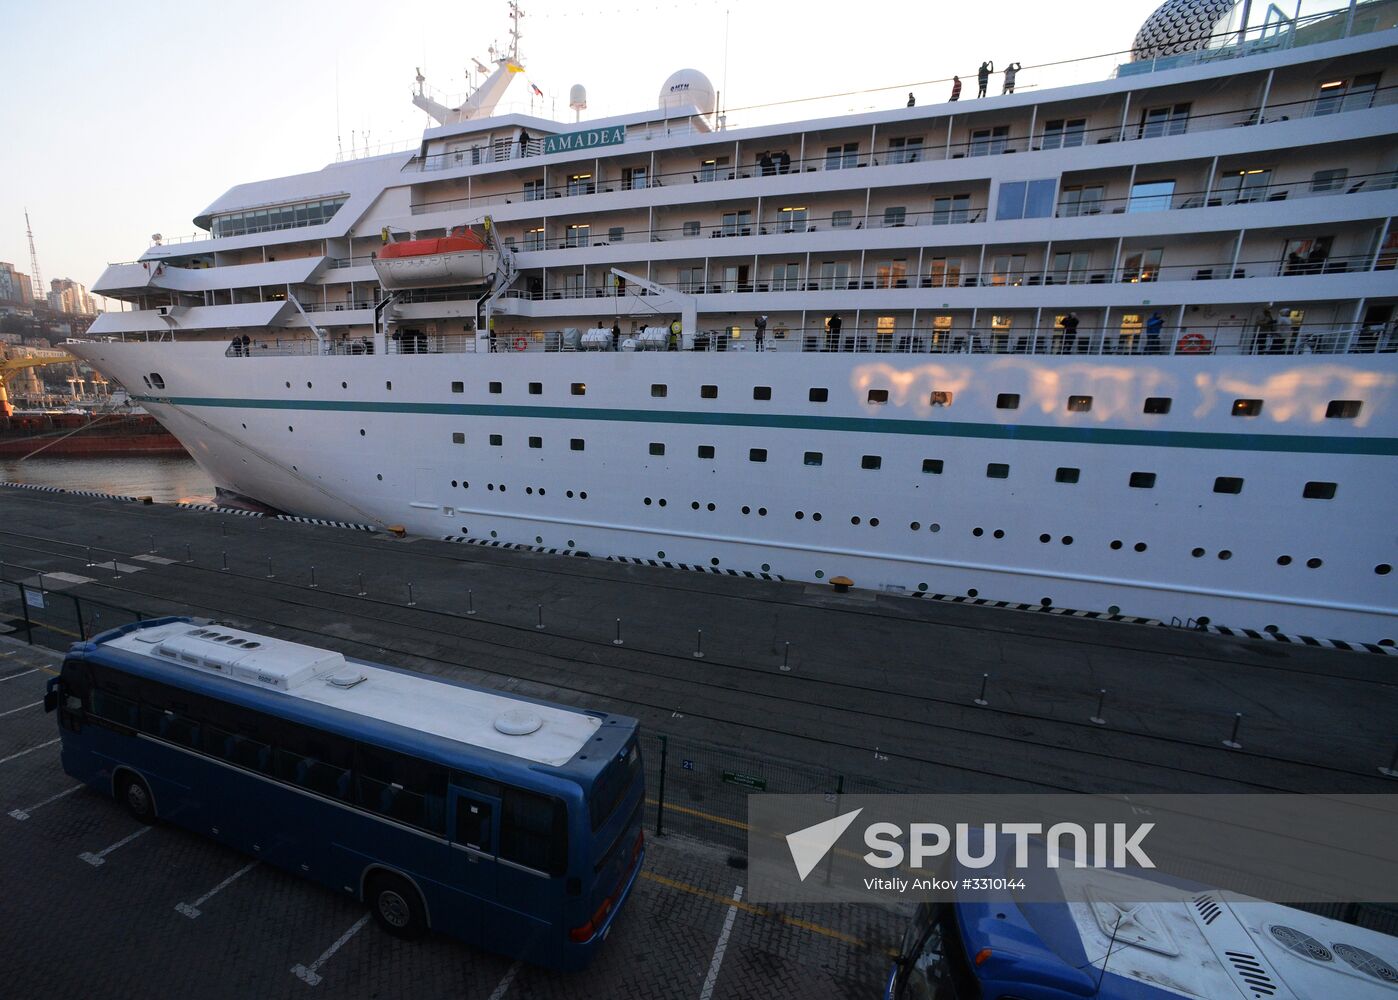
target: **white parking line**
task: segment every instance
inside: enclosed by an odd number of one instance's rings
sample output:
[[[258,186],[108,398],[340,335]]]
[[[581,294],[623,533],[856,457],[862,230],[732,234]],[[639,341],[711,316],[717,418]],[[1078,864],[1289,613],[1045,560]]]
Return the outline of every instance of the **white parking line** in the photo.
[[[10,680],[40,671],[42,668],[34,668],[0,678],[0,682],[2,682]]]
[[[737,885],[732,896],[734,904],[730,907],[717,943],[708,974],[700,994],[700,1000],[711,1000],[724,956],[731,931],[738,909],[736,904],[742,900],[743,886]]]
[[[58,800],[79,790],[84,786],[80,784],[71,787],[36,804],[29,807],[13,809],[9,812],[10,816],[19,821],[27,820],[33,812],[40,808]]]
[[[41,700],[18,707],[4,712],[0,712],[0,717],[2,717],[17,713],[21,711],[35,707],[43,704],[42,698]]]
[[[85,852],[79,855],[80,859],[96,867],[105,864],[105,859],[107,855],[138,838],[154,828],[150,826],[143,826],[142,828],[97,853]]]
[[[54,739],[0,759],[0,765],[38,750],[52,745],[59,742],[59,738]]]
[[[208,892],[191,903],[180,903],[175,906],[176,910],[190,919],[195,919],[201,915],[200,907],[224,888],[258,865],[259,861],[254,860],[225,879]]]
[[[517,960],[507,971],[495,990],[489,996],[488,1000],[503,1000],[504,997],[518,972],[521,963]]]
[[[362,929],[371,917],[366,913],[339,938],[308,967],[300,964],[293,967],[291,971],[310,986],[316,986],[322,981],[322,977],[318,975],[318,969],[324,965],[336,952],[340,948]]]

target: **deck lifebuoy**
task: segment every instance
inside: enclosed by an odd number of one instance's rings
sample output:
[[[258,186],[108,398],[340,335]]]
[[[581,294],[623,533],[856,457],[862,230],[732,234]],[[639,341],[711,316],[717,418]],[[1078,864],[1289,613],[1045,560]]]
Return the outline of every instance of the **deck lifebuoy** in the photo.
[[[513,343],[514,349],[517,351],[521,352],[526,350],[528,345],[527,339],[521,336],[516,338]]]
[[[1181,337],[1178,346],[1178,353],[1209,353],[1211,346],[1210,340],[1201,334],[1190,333]]]

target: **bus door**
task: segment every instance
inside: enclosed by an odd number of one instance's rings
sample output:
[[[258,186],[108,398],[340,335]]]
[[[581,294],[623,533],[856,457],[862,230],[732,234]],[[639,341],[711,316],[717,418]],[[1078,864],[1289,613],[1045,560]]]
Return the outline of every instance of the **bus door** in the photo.
[[[497,888],[497,862],[499,833],[500,799],[492,795],[451,786],[449,792],[450,830],[452,849],[450,880],[462,900],[461,921],[465,935],[484,940],[491,938],[495,925],[493,920]]]

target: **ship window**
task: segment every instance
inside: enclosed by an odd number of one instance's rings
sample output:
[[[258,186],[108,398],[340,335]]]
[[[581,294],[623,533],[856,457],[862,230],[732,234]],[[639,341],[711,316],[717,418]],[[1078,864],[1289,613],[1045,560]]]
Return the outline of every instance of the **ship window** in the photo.
[[[1046,122],[1042,138],[1041,148],[1047,150],[1080,146],[1084,144],[1085,118],[1069,119],[1050,120]]]
[[[656,383],[651,385],[650,393],[652,398],[663,398],[667,396],[669,387],[665,384]]]
[[[718,387],[715,385],[707,384],[701,386],[701,398],[708,399],[713,399],[718,397]]]
[[[1148,397],[1145,401],[1143,408],[1143,412],[1147,414],[1165,414],[1170,412],[1172,401],[1172,397]]]
[[[581,451],[585,450],[585,439],[578,438],[570,439],[570,449],[573,451]]]
[[[162,391],[165,387],[165,383],[162,376],[158,373],[152,372],[150,375],[150,380],[156,389],[161,389]]]
[[[590,246],[590,224],[570,224],[568,228],[565,241],[568,248],[586,247]]]
[[[815,451],[806,451],[803,460],[804,465],[811,467],[817,467],[823,465],[823,453]]]
[[[831,222],[832,228],[849,228],[852,224],[852,210],[838,210],[833,212]]]
[[[888,228],[902,227],[906,224],[906,217],[907,211],[905,206],[897,206],[895,207],[888,207],[884,208],[883,227]]]
[[[1313,173],[1310,189],[1312,193],[1317,193],[1338,190],[1344,187],[1348,176],[1348,170],[1344,168],[1318,170]]]
[[[750,462],[761,463],[766,463],[768,454],[767,449],[763,448],[752,448],[749,452],[749,458]]]
[[[867,401],[872,404],[887,404],[889,396],[887,389],[868,389]]]
[[[542,227],[527,229],[524,235],[524,249],[528,251],[544,250],[546,245],[545,231]]]
[[[500,434],[491,434],[489,437],[489,443],[493,446],[503,446],[503,436]]]
[[[1132,488],[1145,489],[1152,489],[1155,487],[1157,475],[1152,472],[1131,472],[1129,479],[1129,485]]]
[[[998,220],[1007,220],[1048,217],[1053,215],[1057,182],[1053,178],[1043,180],[1004,182],[999,186],[996,216]]]
[[[1303,498],[1329,500],[1336,496],[1337,483],[1313,481],[1306,483],[1303,492]]]
[[[529,180],[524,182],[523,191],[525,201],[542,200],[544,197],[544,184],[542,179]]]
[[[828,402],[828,388],[819,387],[809,389],[808,399],[812,402]]]
[[[936,407],[945,407],[951,405],[954,397],[953,391],[943,390],[935,390],[931,392],[929,399],[930,405]]]
[[[385,386],[387,391],[392,391],[392,382],[393,381],[389,380],[385,382]]]
[[[608,239],[609,243],[615,243],[624,242],[625,238],[625,231],[624,227],[609,227],[608,234]]]
[[[502,383],[498,381],[493,381],[489,383],[488,389],[491,394],[498,394],[502,393]]]
[[[711,445],[699,445],[697,449],[697,457],[701,459],[714,459],[715,455],[715,448]]]
[[[971,131],[971,141],[968,152],[969,156],[999,155],[1007,149],[1009,126],[998,126],[990,128],[978,129]]]
[[[658,442],[651,442],[649,445],[649,454],[652,456],[665,456],[665,447],[664,443]]]
[[[1080,472],[1079,468],[1067,467],[1060,467],[1056,469],[1055,482],[1069,484],[1075,484],[1079,482]]]
[[[1126,210],[1131,213],[1167,210],[1171,208],[1175,187],[1175,180],[1137,182],[1132,186]]]
[[[1004,463],[988,463],[986,472],[987,478],[1003,479],[1007,479],[1009,474],[1009,465]]]
[[[849,142],[844,144],[831,146],[827,148],[825,164],[825,169],[830,170],[846,168],[853,168],[857,165],[858,157],[858,142]]]
[[[1354,77],[1352,81],[1345,79],[1326,81],[1320,85],[1313,112],[1315,116],[1327,115],[1342,111],[1364,109],[1372,106],[1380,79],[1380,74],[1372,73]]]
[[[694,237],[699,235],[700,231],[700,222],[696,220],[683,222],[682,230],[682,234],[687,237]]]
[[[451,391],[454,393],[464,393],[464,383],[460,381],[453,381],[451,384]]]
[[[1333,418],[1352,419],[1358,417],[1362,407],[1362,402],[1357,400],[1332,400],[1327,404],[1326,418]]]
[[[922,461],[922,472],[925,474],[934,474],[939,475],[943,473],[944,467],[944,460],[927,458]]]
[[[1232,416],[1250,417],[1260,415],[1263,407],[1263,399],[1234,399],[1231,411]]]
[[[465,445],[465,436],[464,432],[452,432],[452,443]]]
[[[1066,409],[1070,412],[1086,412],[1090,411],[1092,407],[1093,397],[1085,395],[1069,395]]]
[[[970,221],[970,194],[965,194],[950,195],[934,197],[932,223],[936,225],[955,224],[962,224]]]
[[[1237,495],[1242,492],[1244,481],[1242,477],[1217,477],[1214,484],[1213,492],[1221,494]]]
[[[865,470],[877,470],[881,468],[881,456],[873,455],[863,455],[861,461],[861,468]]]
[[[1145,139],[1170,135],[1183,134],[1187,129],[1191,106],[1188,102],[1173,105],[1154,108],[1142,111],[1138,137]]]
[[[542,383],[538,382],[530,382],[528,388],[529,394],[536,395],[542,395]]]
[[[754,386],[753,391],[753,400],[768,401],[772,399],[772,391],[770,386]]]
[[[530,436],[528,440],[528,446],[532,449],[542,449],[542,438],[539,436]]]
[[[572,395],[581,396],[586,394],[586,383],[571,383],[571,387],[570,390]]]
[[[1020,404],[1020,395],[1016,393],[1002,393],[997,395],[996,407],[999,409],[1006,409],[1010,410],[1017,409]]]

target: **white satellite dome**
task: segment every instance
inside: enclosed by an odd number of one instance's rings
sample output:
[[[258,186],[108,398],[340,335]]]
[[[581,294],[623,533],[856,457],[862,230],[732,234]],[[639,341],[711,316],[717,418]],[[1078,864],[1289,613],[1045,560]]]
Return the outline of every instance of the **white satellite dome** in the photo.
[[[581,84],[574,84],[570,90],[570,97],[569,106],[573,109],[579,111],[583,110],[587,108],[587,98],[585,86]]]
[[[681,69],[666,79],[661,88],[659,98],[659,108],[664,112],[692,106],[696,106],[702,114],[711,114],[716,108],[716,95],[713,85],[704,73],[694,69]]]

